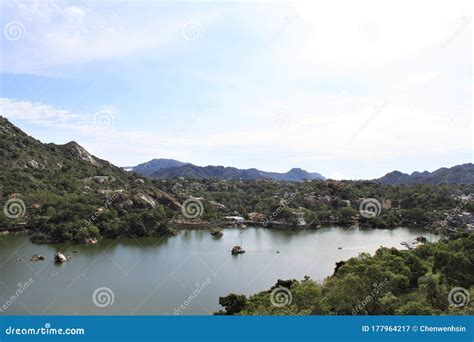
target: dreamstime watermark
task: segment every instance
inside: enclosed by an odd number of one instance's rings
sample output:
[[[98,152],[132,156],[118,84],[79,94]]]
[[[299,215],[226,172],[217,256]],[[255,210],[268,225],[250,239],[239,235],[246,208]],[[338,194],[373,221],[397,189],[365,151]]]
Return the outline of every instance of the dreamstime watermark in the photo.
[[[8,335],[85,335],[85,329],[81,328],[53,328],[50,323],[45,323],[44,327],[36,328],[19,328],[10,326],[5,329],[5,334]]]
[[[388,278],[384,278],[383,282],[373,284],[373,288],[370,294],[366,297],[360,302],[358,301],[357,305],[352,310],[352,315],[356,315],[362,310],[370,303],[374,301],[382,292],[382,291],[388,284]]]
[[[94,213],[89,219],[85,221],[85,226],[87,227],[94,223],[98,218],[106,209],[110,207],[115,200],[119,198],[120,194],[118,192],[114,192],[112,196],[104,202],[103,206],[102,206],[94,212]]]
[[[379,25],[376,21],[372,20],[371,20],[361,24],[359,27],[359,31],[361,38],[370,42],[375,42],[380,39],[381,29]]]
[[[112,128],[114,124],[116,115],[115,114],[113,110],[109,109],[102,109],[98,111],[93,115],[93,125],[101,129],[105,129]]]
[[[211,279],[207,278],[203,283],[199,283],[199,282],[195,284],[195,288],[192,294],[187,297],[183,303],[179,307],[175,308],[174,313],[175,315],[179,315],[200,295],[205,288],[211,284]]]
[[[288,204],[292,202],[296,197],[298,193],[298,189],[296,191],[288,195],[283,199],[280,201],[280,205],[269,215],[263,220],[263,224],[265,227],[273,221],[280,214],[282,210],[288,206]]]
[[[279,30],[274,34],[271,37],[268,41],[264,46],[268,48],[272,46],[278,41],[284,38],[285,33],[300,17],[297,15],[293,15],[291,16],[286,16],[283,21],[282,25],[281,25]]]
[[[197,217],[202,215],[204,211],[204,207],[202,203],[199,199],[195,198],[192,197],[184,201],[181,205],[181,209],[182,213],[186,218],[191,219],[197,218]]]
[[[467,113],[464,111],[458,111],[451,115],[450,119],[450,123],[453,128],[457,130],[469,130],[471,126],[471,122],[472,116]]]
[[[365,218],[370,219],[374,218],[380,215],[382,210],[382,208],[381,204],[377,199],[373,198],[365,198],[360,202],[359,209],[360,215]]]
[[[462,199],[461,200],[459,204],[459,205],[456,206],[451,213],[449,213],[446,215],[444,220],[441,220],[445,223],[443,224],[448,224],[449,222],[450,221],[454,219],[456,215],[460,214],[464,209],[465,204],[467,204],[469,202],[474,200],[474,194],[472,193],[469,194],[469,195]]]
[[[285,128],[290,126],[290,118],[288,114],[284,113],[277,113],[271,116],[271,124],[273,128],[277,128],[277,129],[281,128]]]
[[[115,295],[113,291],[110,288],[106,287],[99,287],[93,292],[92,296],[92,300],[95,306],[102,308],[113,305],[115,300]]]
[[[440,43],[440,47],[444,48],[445,47],[452,43],[460,34],[468,28],[471,22],[471,17],[467,16],[464,16],[460,18],[460,21],[457,29],[453,32]]]
[[[195,40],[201,38],[203,31],[201,24],[196,22],[190,22],[185,24],[182,28],[182,35],[184,39],[189,40]]]
[[[354,140],[374,121],[380,116],[389,104],[388,101],[384,100],[381,104],[374,105],[372,111],[370,115],[367,119],[362,122],[358,128],[351,137],[350,141],[352,142]]]
[[[468,290],[462,287],[455,287],[450,290],[450,291],[448,295],[448,300],[450,304],[450,306],[459,307],[467,306],[470,302],[470,294]]]
[[[7,310],[13,303],[17,301],[22,294],[34,283],[33,279],[29,278],[25,283],[19,282],[17,285],[17,289],[15,293],[9,298],[7,300],[0,308],[0,313],[1,313]]]
[[[292,301],[292,294],[290,290],[288,288],[280,286],[281,287],[274,288],[271,293],[270,296],[270,300],[271,304],[275,307],[279,307],[279,308],[290,305]]]
[[[21,199],[14,197],[15,198],[11,198],[5,202],[4,207],[4,213],[6,217],[13,219],[17,219],[21,218],[25,215],[26,211],[26,208],[25,203]]]
[[[26,34],[26,30],[24,24],[18,21],[9,21],[4,27],[4,35],[7,40],[13,41],[17,41],[25,38]]]

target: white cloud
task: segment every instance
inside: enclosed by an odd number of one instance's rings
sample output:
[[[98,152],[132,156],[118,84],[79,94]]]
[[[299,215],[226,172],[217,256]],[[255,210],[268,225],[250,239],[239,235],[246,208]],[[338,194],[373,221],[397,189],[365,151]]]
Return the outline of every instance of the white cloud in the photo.
[[[73,114],[67,110],[40,103],[36,103],[31,101],[25,101],[6,98],[0,98],[0,113],[8,117],[18,119],[37,124],[50,126],[57,125],[68,125],[75,124],[79,126],[91,120],[87,115],[83,115]]]
[[[288,38],[291,49],[283,45],[281,49],[286,49],[290,55],[295,56],[300,66],[305,67],[319,65],[327,67],[332,71],[345,71],[355,68],[372,68],[412,58],[425,49],[438,46],[448,37],[461,39],[462,34],[469,34],[469,26],[459,30],[460,25],[465,22],[465,16],[471,14],[471,4],[467,1],[453,1],[449,5],[433,2],[424,1],[413,3],[394,2],[390,4],[371,1],[345,2],[336,1],[330,4],[314,2],[295,2],[293,5],[298,16],[299,29],[294,31]]]
[[[0,99],[0,108],[6,116],[68,131],[73,139],[83,140],[93,153],[121,164],[131,164],[130,155],[138,161],[161,156],[193,161],[194,157],[207,161],[233,157],[244,163],[249,155],[264,151],[273,153],[257,159],[262,169],[272,169],[275,161],[289,155],[288,162],[301,162],[306,165],[319,161],[352,160],[375,163],[418,155],[440,155],[472,149],[472,120],[463,120],[471,115],[471,78],[461,76],[462,71],[472,69],[471,46],[470,1],[458,1],[442,4],[424,1],[413,3],[345,2],[322,3],[312,2],[257,4],[250,6],[211,4],[196,6],[194,10],[162,13],[148,2],[138,2],[136,7],[72,5],[61,2],[35,2],[31,5],[13,4],[5,17],[21,21],[27,29],[26,39],[5,44],[2,66],[4,71],[16,73],[61,74],[75,69],[90,72],[88,65],[98,61],[115,60],[152,51],[157,57],[161,50],[172,56],[194,56],[171,66],[187,72],[191,64],[194,69],[185,77],[211,93],[211,115],[194,117],[195,112],[180,93],[176,111],[182,111],[186,124],[176,129],[167,129],[170,122],[178,120],[170,113],[167,120],[153,122],[161,128],[159,134],[144,125],[132,131],[116,116],[114,125],[106,130],[92,125],[94,113],[79,113],[73,109],[58,108],[50,104],[8,99]],[[196,42],[186,45],[189,49],[180,49],[179,42],[191,43],[181,37],[183,24],[196,21],[202,24],[209,49],[195,56],[192,46],[202,46]],[[127,79],[131,90],[135,81],[132,66]],[[211,55],[216,65],[199,67]],[[275,125],[275,114],[288,117]],[[334,174],[351,172],[335,167]],[[232,52],[239,51],[239,56],[228,55]],[[136,113],[122,113],[129,117]],[[133,7],[137,12],[125,10]]]
[[[407,79],[407,82],[410,83],[422,84],[430,82],[434,80],[439,76],[439,72],[432,71],[428,71],[430,72],[427,72],[415,74],[411,76]]]
[[[90,151],[113,160],[126,151],[138,153],[142,155],[173,157],[191,155],[197,151],[208,154],[223,153],[230,150],[273,150],[276,158],[281,154],[289,153],[299,160],[351,160],[368,161],[383,160],[421,154],[449,153],[449,151],[470,150],[472,129],[449,116],[437,111],[425,112],[423,108],[407,108],[395,103],[388,103],[375,111],[370,99],[353,98],[345,104],[353,109],[353,113],[340,113],[331,117],[313,117],[312,111],[300,112],[283,126],[257,125],[231,132],[225,126],[218,129],[223,133],[200,132],[198,127],[192,129],[192,134],[178,135],[173,130],[165,134],[159,134],[152,131],[132,130],[120,130],[120,121],[116,121],[104,128],[94,120],[94,114],[75,114],[67,110],[44,104],[2,98],[0,102],[0,111],[6,116],[47,127],[69,131],[73,140],[85,141],[96,150]],[[327,108],[331,107],[331,102],[323,104]],[[114,115],[107,111],[103,111],[108,115]],[[204,124],[198,121],[196,125]],[[248,112],[255,110],[249,108]]]
[[[61,1],[46,2],[42,1],[33,1],[27,4],[19,2],[5,3],[3,7],[5,20],[15,20],[21,22],[26,31],[25,38],[19,42],[5,42],[6,46],[3,50],[2,68],[4,72],[46,75],[56,75],[67,74],[68,70],[80,69],[86,63],[107,60],[116,60],[126,56],[144,52],[164,47],[180,39],[183,26],[190,20],[190,15],[172,16],[167,16],[155,11],[153,16],[146,16],[142,13],[138,16],[128,13],[127,6],[123,7],[124,3],[111,6],[106,3],[97,5],[106,9],[97,10],[92,3],[70,6]],[[217,16],[216,12],[207,12],[198,14],[200,22],[206,23],[213,20]]]
[[[125,151],[145,153],[147,151],[161,153],[160,146],[166,155],[177,148],[185,148],[189,146],[194,146],[199,143],[199,139],[175,138],[175,134],[164,136],[153,132],[134,130],[120,130],[116,128],[118,117],[116,111],[111,107],[106,106],[99,108],[93,113],[78,114],[72,111],[47,104],[6,98],[0,98],[0,114],[11,120],[33,124],[43,128],[42,141],[49,142],[43,138],[51,136],[51,132],[60,131],[71,139],[95,147],[91,152],[100,151],[105,153],[110,159],[114,159],[114,152],[121,153]]]

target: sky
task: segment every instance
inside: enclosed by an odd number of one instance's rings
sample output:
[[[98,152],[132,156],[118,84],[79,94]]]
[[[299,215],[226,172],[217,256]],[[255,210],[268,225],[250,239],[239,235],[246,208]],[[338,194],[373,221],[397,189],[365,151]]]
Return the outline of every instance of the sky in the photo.
[[[2,1],[0,7],[0,113],[29,134],[42,141],[61,144],[75,140],[93,154],[121,166],[131,166],[156,158],[170,158],[201,165],[221,165],[283,172],[298,167],[336,179],[373,179],[395,170],[406,172],[433,170],[473,161],[472,92],[472,9],[470,1],[451,1],[441,4],[431,1],[381,1],[282,2],[238,2],[107,1]]]

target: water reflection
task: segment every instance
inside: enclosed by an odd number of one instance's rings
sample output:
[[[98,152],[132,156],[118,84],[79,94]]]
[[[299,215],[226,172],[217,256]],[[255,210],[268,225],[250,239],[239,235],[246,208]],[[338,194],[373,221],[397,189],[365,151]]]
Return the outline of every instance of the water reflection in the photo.
[[[380,230],[332,227],[315,230],[296,231],[256,228],[243,229],[243,245],[247,253],[233,257],[230,253],[231,248],[240,241],[239,229],[225,229],[223,238],[214,239],[208,230],[193,230],[181,231],[175,236],[164,238],[152,238],[104,240],[95,245],[73,245],[69,244],[35,245],[29,242],[25,235],[0,236],[0,304],[8,300],[17,287],[17,283],[32,278],[35,282],[4,314],[172,314],[194,290],[197,284],[210,279],[209,283],[199,296],[180,313],[185,314],[209,314],[220,309],[217,298],[232,292],[250,294],[270,288],[278,279],[303,278],[306,274],[319,281],[332,274],[336,262],[355,256],[362,252],[372,253],[380,246],[402,248],[400,241],[411,241],[422,233],[418,230],[400,228],[393,230]],[[99,287],[107,287],[113,291],[115,298],[113,305],[102,308],[93,305],[92,294]],[[71,261],[61,264],[52,263],[54,253],[58,250],[72,257]],[[28,261],[33,254],[46,255],[46,261],[33,262]]]

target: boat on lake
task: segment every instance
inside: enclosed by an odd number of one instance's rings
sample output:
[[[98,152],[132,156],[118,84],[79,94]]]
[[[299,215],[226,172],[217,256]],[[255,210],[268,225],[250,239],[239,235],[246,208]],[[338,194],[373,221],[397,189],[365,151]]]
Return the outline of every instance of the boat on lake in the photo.
[[[416,248],[419,244],[419,242],[417,241],[412,242],[408,242],[404,241],[404,242],[399,243],[404,246],[408,249],[411,249],[409,250]]]
[[[240,229],[240,245],[237,245],[232,248],[231,253],[232,255],[236,255],[245,253],[245,251],[242,246],[242,229]]]

